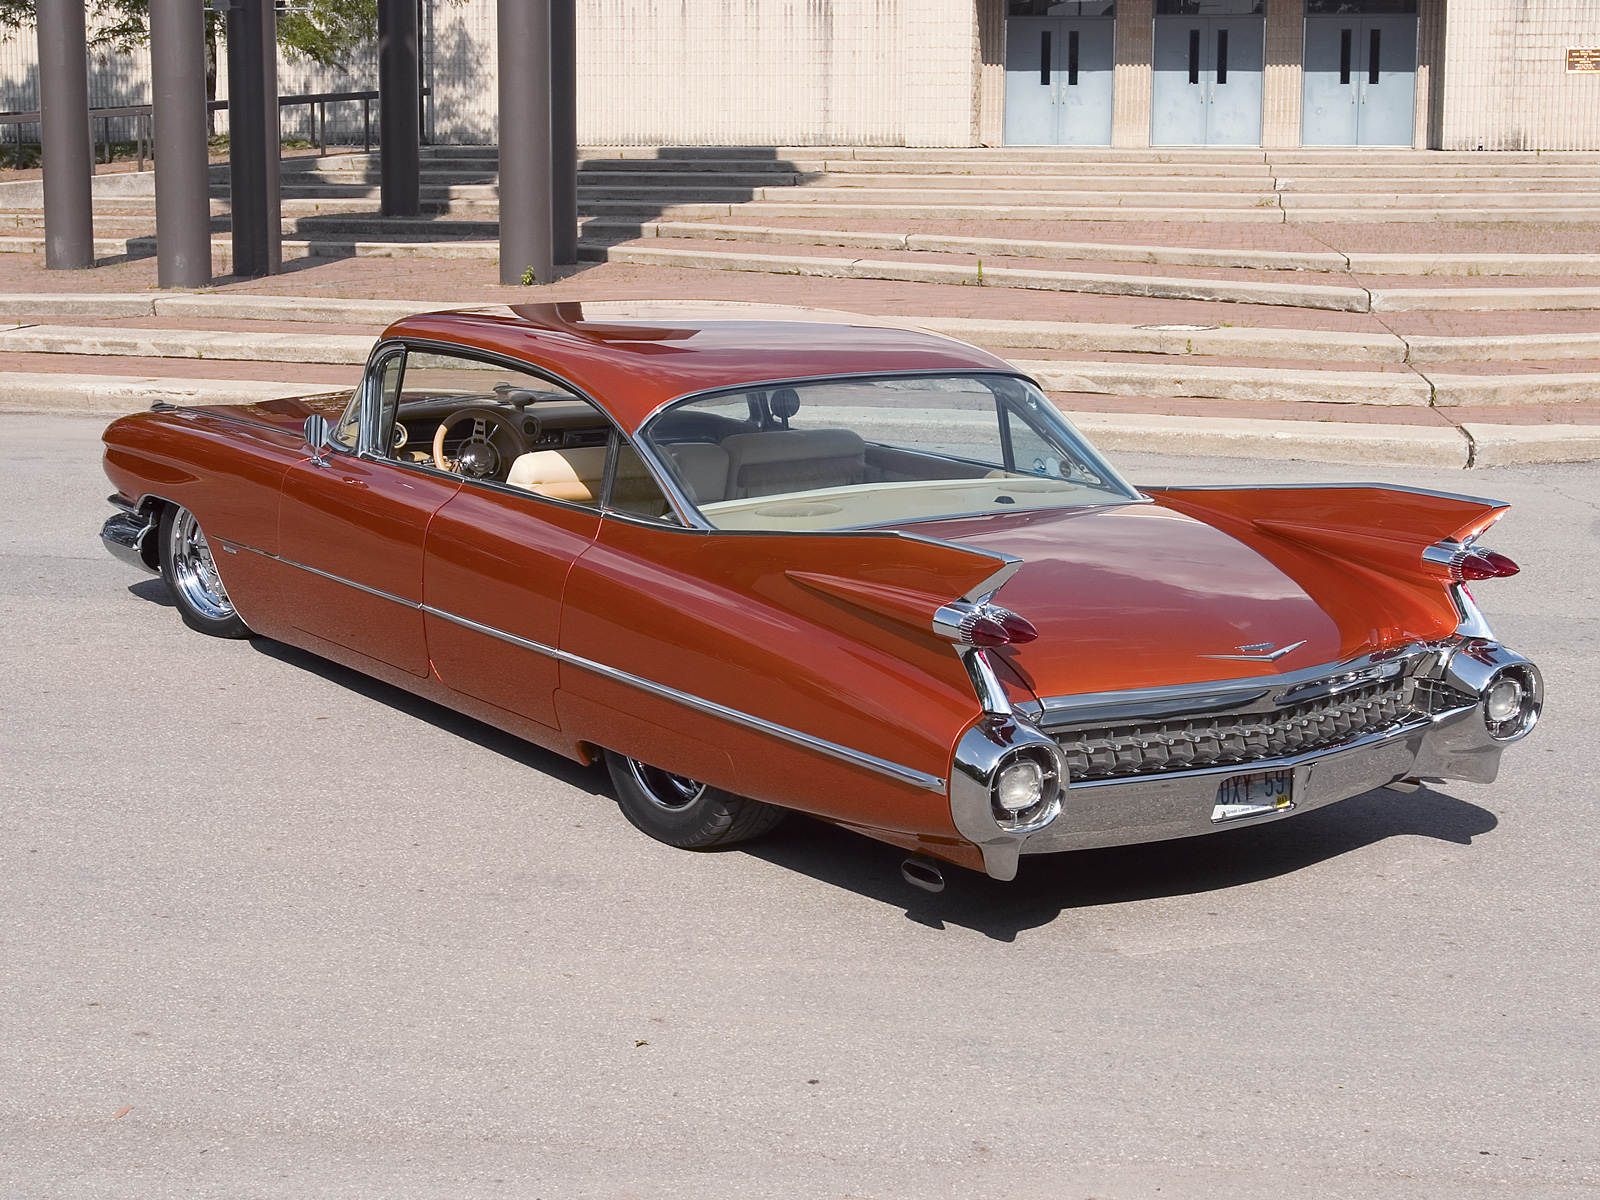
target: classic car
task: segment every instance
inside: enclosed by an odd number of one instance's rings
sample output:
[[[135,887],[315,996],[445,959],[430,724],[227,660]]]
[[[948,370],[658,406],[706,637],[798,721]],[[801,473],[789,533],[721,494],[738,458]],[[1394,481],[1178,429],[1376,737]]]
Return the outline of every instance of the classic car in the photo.
[[[1190,836],[1278,820],[1378,788],[1413,789],[1424,779],[1494,780],[1503,749],[1531,731],[1543,705],[1539,669],[1495,640],[1468,586],[1518,569],[1477,540],[1506,509],[1494,501],[1382,485],[1134,488],[1084,439],[1031,380],[991,353],[939,335],[857,316],[760,306],[620,302],[499,307],[411,316],[383,333],[355,392],[233,406],[156,407],[108,427],[104,463],[117,494],[102,536],[112,552],[163,577],[184,621],[204,634],[276,638],[385,680],[584,763],[604,758],[624,815],[646,834],[684,848],[752,838],[797,809],[906,849],[906,880],[936,890],[949,863],[1013,879],[1021,856]]]

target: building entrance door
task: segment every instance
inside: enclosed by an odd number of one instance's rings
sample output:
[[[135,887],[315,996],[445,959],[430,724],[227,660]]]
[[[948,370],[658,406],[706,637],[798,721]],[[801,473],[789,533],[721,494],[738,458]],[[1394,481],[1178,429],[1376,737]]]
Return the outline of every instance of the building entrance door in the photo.
[[[1007,144],[1106,146],[1111,144],[1114,65],[1114,17],[1108,16],[1010,16],[1006,28],[1005,140]],[[1011,8],[1109,11],[1108,4],[1013,4]]]
[[[1418,19],[1415,15],[1354,14],[1308,15],[1305,20],[1303,146],[1408,146],[1413,143]],[[1344,7],[1357,7],[1346,0]]]
[[[1158,4],[1154,27],[1151,143],[1158,146],[1256,146],[1261,144],[1264,43],[1264,18],[1259,15],[1162,15],[1163,10],[1197,7],[1186,0]]]

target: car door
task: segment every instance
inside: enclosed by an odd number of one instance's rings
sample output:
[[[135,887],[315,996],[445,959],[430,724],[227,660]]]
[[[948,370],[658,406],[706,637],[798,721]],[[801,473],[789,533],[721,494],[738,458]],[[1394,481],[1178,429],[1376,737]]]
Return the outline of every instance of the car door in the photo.
[[[403,371],[403,347],[381,347],[326,452],[309,455],[286,472],[281,493],[278,556],[296,571],[286,606],[292,625],[305,633],[371,660],[423,677],[430,673],[423,621],[423,548],[430,518],[462,487],[459,476],[417,469],[387,456],[387,429]]]
[[[424,557],[424,628],[435,674],[451,689],[550,728],[558,728],[554,699],[558,678],[557,650],[563,594],[572,565],[593,541],[599,528],[605,472],[616,433],[608,418],[589,401],[554,380],[509,372],[493,386],[501,393],[527,398],[516,411],[527,450],[482,479],[471,479],[435,513],[427,534]],[[441,380],[470,374],[464,364],[434,353],[429,371]]]

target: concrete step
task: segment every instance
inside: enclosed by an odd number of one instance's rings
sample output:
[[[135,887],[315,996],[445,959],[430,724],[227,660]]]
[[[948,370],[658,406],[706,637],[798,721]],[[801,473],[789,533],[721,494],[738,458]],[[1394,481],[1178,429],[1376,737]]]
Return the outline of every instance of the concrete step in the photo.
[[[1344,371],[1287,367],[1197,364],[1158,357],[1146,362],[1015,358],[1012,365],[1038,380],[1047,391],[1128,396],[1160,396],[1258,402],[1444,407],[1581,403],[1592,399],[1600,382],[1600,373],[1467,375],[1423,373],[1414,369]],[[92,326],[31,325],[0,331],[0,353],[190,359],[359,366],[365,362],[374,342],[370,336],[318,334],[301,330],[252,332]]]
[[[600,240],[610,232],[625,240],[648,238],[720,240],[744,243],[779,243],[968,254],[980,257],[1015,257],[1086,261],[1133,262],[1166,265],[1381,275],[1542,276],[1600,277],[1600,254],[1356,254],[1216,249],[923,234],[807,229],[681,222],[619,223],[592,217],[581,224],[587,240]]]
[[[1189,300],[1206,300],[1336,311],[1600,311],[1600,287],[1506,287],[1386,289],[1382,290],[1303,283],[1186,279],[1152,275],[1141,276],[985,267],[981,264],[926,263],[814,256],[717,252],[634,244],[623,246],[580,245],[580,257],[605,261],[699,269],[746,271],[834,278],[878,279]]]
[[[1275,196],[1260,206],[1153,207],[1142,204],[1083,203],[1069,206],[1016,203],[1009,197],[1005,203],[863,203],[857,194],[829,198],[827,202],[782,202],[758,199],[685,202],[595,199],[585,191],[580,210],[587,216],[633,221],[718,219],[734,216],[755,223],[774,218],[816,219],[821,215],[832,221],[924,220],[1094,222],[1336,224],[1361,223],[1464,223],[1478,226],[1502,223],[1525,226],[1590,228],[1600,226],[1600,209],[1543,206],[1529,198],[1527,208],[1497,207],[1448,209],[1371,205],[1358,208],[1280,207]],[[288,188],[280,204],[284,216],[367,213],[378,208],[378,188],[357,188],[324,195],[298,195]],[[430,216],[463,219],[496,219],[499,203],[489,188],[480,194],[453,198],[424,197],[422,208]],[[140,209],[154,213],[154,196],[129,195],[96,200],[129,213]],[[213,190],[212,213],[228,212],[227,191]],[[39,203],[12,206],[12,211],[41,211]]]
[[[1006,349],[1274,360],[1287,362],[1374,363],[1382,364],[1571,359],[1600,360],[1600,333],[1446,337],[1369,331],[1353,333],[1295,327],[1103,324],[906,315],[898,319],[971,342]],[[175,321],[259,321],[311,327],[328,324],[366,326],[376,330],[413,313],[453,307],[446,301],[385,301],[230,293],[168,294],[28,293],[0,295],[0,316],[22,323],[68,318],[91,319],[158,317]]]

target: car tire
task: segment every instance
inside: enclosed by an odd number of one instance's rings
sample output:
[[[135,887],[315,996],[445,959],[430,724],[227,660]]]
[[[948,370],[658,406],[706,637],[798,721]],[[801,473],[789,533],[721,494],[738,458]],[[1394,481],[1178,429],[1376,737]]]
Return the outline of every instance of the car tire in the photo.
[[[168,503],[163,509],[158,529],[161,575],[185,624],[201,633],[224,638],[244,638],[251,632],[239,616],[220,579],[206,538],[193,514],[180,506]]]
[[[727,845],[755,838],[774,828],[787,814],[787,810],[733,794],[651,766],[606,749],[605,758],[624,815],[632,825],[654,839],[679,848],[698,849]]]

